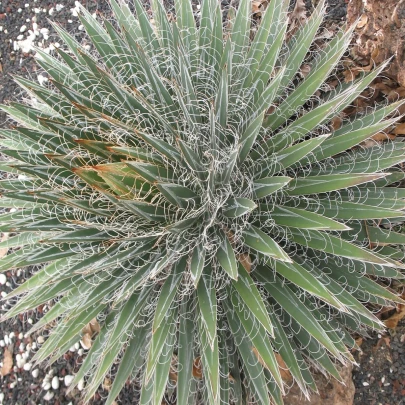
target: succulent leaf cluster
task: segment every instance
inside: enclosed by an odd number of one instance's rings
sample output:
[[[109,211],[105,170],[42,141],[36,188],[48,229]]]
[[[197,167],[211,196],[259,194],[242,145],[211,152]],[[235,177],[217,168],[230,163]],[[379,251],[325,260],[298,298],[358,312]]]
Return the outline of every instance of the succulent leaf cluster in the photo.
[[[380,331],[383,326],[371,310],[373,305],[402,301],[376,280],[402,279],[404,236],[393,228],[403,219],[405,191],[394,186],[405,176],[397,166],[405,160],[402,142],[397,140],[365,146],[363,142],[397,122],[393,115],[401,102],[373,109],[333,130],[329,122],[347,108],[384,69],[384,65],[353,82],[331,89],[325,84],[349,46],[352,30],[336,34],[319,53],[315,42],[325,12],[321,1],[307,22],[291,36],[288,31],[288,0],[270,2],[259,23],[252,31],[251,1],[240,0],[237,10],[225,19],[217,0],[204,0],[197,15],[189,0],[175,0],[175,13],[169,16],[160,0],[152,0],[153,20],[139,0],[133,1],[135,12],[121,0],[109,0],[116,20],[100,22],[82,7],[79,17],[94,48],[88,50],[57,24],[55,28],[64,44],[53,56],[37,48],[37,63],[48,73],[50,85],[41,85],[20,77],[15,79],[31,97],[31,103],[14,103],[1,107],[20,125],[1,132],[2,153],[8,157],[0,167],[8,176],[0,182],[0,206],[12,210],[0,216],[0,231],[16,234],[0,245],[12,249],[0,262],[0,271],[36,265],[42,266],[34,275],[5,298],[20,297],[4,320],[48,302],[54,303],[31,331],[51,325],[52,333],[35,356],[35,360],[54,362],[81,338],[83,327],[96,318],[101,328],[70,388],[87,377],[85,401],[89,401],[113,365],[119,365],[106,404],[112,404],[129,377],[138,381],[141,387],[140,404],[160,404],[164,395],[176,399],[177,404],[281,404],[285,386],[279,367],[284,366],[306,396],[316,388],[310,367],[340,379],[335,360],[344,364],[353,360],[349,349],[357,346],[350,332],[364,333],[369,327]],[[311,68],[304,78],[299,71],[304,62]]]

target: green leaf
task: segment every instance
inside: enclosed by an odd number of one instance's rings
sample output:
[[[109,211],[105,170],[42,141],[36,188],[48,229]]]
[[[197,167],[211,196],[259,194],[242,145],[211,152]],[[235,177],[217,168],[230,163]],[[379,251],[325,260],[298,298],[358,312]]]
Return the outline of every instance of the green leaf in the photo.
[[[341,201],[339,196],[336,200],[332,199],[311,200],[309,198],[307,202],[303,202],[297,204],[294,202],[286,202],[286,206],[296,206],[302,209],[319,214],[325,217],[344,220],[362,220],[403,217],[404,216],[404,212],[391,209],[384,206],[384,198],[366,201],[376,205],[369,205],[353,202]],[[402,205],[400,209],[404,209]],[[389,201],[385,200],[390,205]]]
[[[166,279],[161,289],[158,301],[156,305],[155,311],[155,315],[152,328],[153,333],[159,328],[167,313],[169,308],[172,304],[180,285],[180,283],[183,277],[186,266],[186,261],[184,257],[180,261],[175,264],[172,272]]]
[[[163,222],[167,221],[168,217],[168,209],[164,207],[156,205],[138,201],[132,200],[121,200],[119,203],[120,206],[141,217],[149,221]]]
[[[313,381],[311,373],[307,369],[304,361],[299,350],[295,347],[294,341],[287,336],[285,329],[281,324],[273,309],[269,311],[270,318],[274,327],[275,337],[272,341],[272,343],[285,363],[293,377],[295,378],[298,385],[304,394],[308,395],[307,386],[317,389],[314,381]],[[304,374],[307,378],[304,378]]]
[[[291,262],[291,259],[288,255],[273,239],[258,228],[252,225],[247,229],[245,229],[242,233],[244,243],[249,247],[274,259],[289,262]]]
[[[267,177],[256,180],[253,185],[254,189],[254,196],[258,199],[263,198],[273,193],[282,188],[291,182],[292,178],[288,177],[280,176],[273,177]]]
[[[173,308],[169,308],[166,313],[163,321],[158,329],[153,333],[147,357],[145,372],[146,383],[149,383],[153,376],[158,365],[159,359],[162,353],[167,337],[171,335],[170,331],[174,325],[176,314],[177,316],[178,306]]]
[[[191,278],[193,282],[195,288],[197,288],[199,281],[205,265],[206,250],[205,249],[202,242],[199,242],[195,247],[191,256],[190,269]]]
[[[191,297],[186,297],[180,305],[179,327],[178,350],[178,370],[177,393],[177,400],[179,404],[192,405],[193,402],[190,401],[191,395],[194,392],[195,382],[192,375],[193,370],[194,352],[193,348],[194,342],[194,327],[192,307],[193,301]]]
[[[207,334],[208,343],[213,351],[217,335],[217,307],[215,282],[211,267],[207,267],[204,271],[197,287],[197,295],[201,318],[204,327]]]
[[[228,236],[223,233],[225,232],[219,231],[219,235],[221,239],[221,242],[217,252],[216,256],[221,266],[231,279],[237,280],[238,276],[238,267],[234,250],[229,240]]]
[[[345,231],[351,229],[346,225],[328,218],[321,215],[310,212],[307,210],[283,206],[275,206],[270,209],[268,213],[265,213],[269,208],[263,203],[260,207],[264,211],[262,216],[265,221],[266,218],[274,220],[276,224],[296,228],[326,230],[330,230]]]
[[[297,162],[304,157],[313,155],[310,153],[321,145],[329,138],[329,135],[321,135],[321,136],[301,142],[280,151],[271,156],[267,165],[261,162],[257,165],[259,169],[255,174],[256,177],[269,176],[282,171],[292,166]]]
[[[139,362],[133,360],[142,358],[141,354],[142,348],[146,345],[148,328],[145,325],[144,327],[140,327],[133,330],[133,336],[127,341],[125,352],[120,361],[118,369],[106,401],[106,405],[112,405],[124,386],[133,371],[139,369]]]
[[[393,264],[382,258],[378,257],[369,250],[368,249],[359,247],[338,237],[320,231],[312,230],[296,230],[292,228],[290,230],[292,240],[297,243],[308,247],[338,256],[341,256],[355,260],[364,261],[370,263],[379,264],[390,267],[394,266]]]
[[[268,269],[259,266],[255,272],[255,276],[262,282],[264,287],[271,297],[278,302],[284,311],[288,312],[291,316],[296,321],[336,357],[341,359],[341,355],[333,343],[328,336],[325,330],[321,327],[308,308],[300,302],[291,290],[285,283],[283,284],[279,278],[274,279],[273,275],[269,275]]]
[[[233,218],[241,216],[251,212],[257,207],[256,203],[246,198],[236,197],[237,198],[232,198],[227,201],[225,207],[224,205],[223,213],[226,217]]]
[[[232,285],[238,294],[239,297],[260,323],[271,336],[274,336],[273,332],[273,328],[268,314],[262,298],[254,282],[249,273],[245,270],[243,266],[239,263],[238,267],[239,277],[237,281],[232,280]]]
[[[315,149],[311,155],[302,157],[302,161],[297,164],[297,166],[300,164],[306,165],[313,162],[320,161],[329,157],[334,156],[347,150],[359,144],[373,135],[383,130],[396,122],[399,119],[388,120],[371,125],[338,135],[337,132],[323,142],[322,145]]]
[[[166,182],[170,182],[174,180],[174,174],[172,170],[161,166],[154,165],[147,163],[143,163],[127,161],[126,164],[140,176],[142,177],[147,181],[151,183],[155,183],[157,181]]]
[[[282,276],[304,290],[308,292],[312,295],[318,297],[340,311],[347,312],[346,308],[333,293],[326,288],[324,284],[319,281],[317,277],[295,262],[291,263],[287,263],[276,261],[274,265],[275,270]]]
[[[272,376],[280,388],[283,389],[283,382],[280,373],[278,364],[269,338],[264,327],[259,323],[255,322],[256,318],[249,308],[245,305],[243,300],[228,287],[227,292],[229,303],[229,307],[233,308],[247,335],[251,340],[261,359],[263,364],[270,372]]]
[[[376,174],[337,174],[327,175],[311,176],[294,179],[289,185],[288,194],[293,196],[296,195],[306,195],[322,193],[343,189],[368,182],[374,181],[381,178],[385,177],[386,173]]]
[[[219,381],[220,383],[218,338],[215,336],[213,344],[210,345],[209,339],[201,317],[198,321],[200,340],[202,369],[206,386],[208,390],[208,397],[210,405],[219,405],[220,396],[219,392],[220,390]]]
[[[244,331],[239,319],[231,307],[224,300],[225,311],[229,327],[234,339],[238,354],[242,361],[242,365],[256,391],[256,400],[258,400],[261,405],[270,405],[270,398],[266,387],[266,383],[263,371],[263,368],[254,354],[252,350],[252,343]]]
[[[215,102],[215,111],[217,120],[220,125],[225,129],[227,125],[228,111],[228,74],[226,66],[222,71],[219,88]],[[225,139],[221,139],[222,143]]]
[[[239,140],[239,145],[238,164],[240,165],[246,158],[255,142],[260,130],[262,127],[262,123],[264,116],[264,111],[254,119],[252,121],[246,129],[242,135]]]
[[[170,183],[157,183],[155,185],[163,195],[171,204],[176,205],[181,208],[186,208],[195,205],[198,195],[188,188],[184,186],[176,184]]]

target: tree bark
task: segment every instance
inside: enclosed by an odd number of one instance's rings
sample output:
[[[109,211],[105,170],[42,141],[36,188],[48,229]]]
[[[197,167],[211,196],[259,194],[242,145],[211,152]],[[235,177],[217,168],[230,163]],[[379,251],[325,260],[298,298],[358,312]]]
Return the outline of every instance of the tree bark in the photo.
[[[352,51],[352,56],[359,65],[365,66],[374,64],[378,65],[391,57],[394,57],[387,69],[386,74],[396,80],[401,86],[405,87],[405,0],[349,0],[347,12],[347,20],[349,25],[354,24],[358,21],[355,33],[355,42]]]

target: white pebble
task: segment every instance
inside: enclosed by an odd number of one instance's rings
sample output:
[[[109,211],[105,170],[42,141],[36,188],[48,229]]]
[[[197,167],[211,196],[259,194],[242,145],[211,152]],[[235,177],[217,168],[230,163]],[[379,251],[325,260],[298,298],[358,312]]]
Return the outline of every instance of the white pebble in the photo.
[[[24,25],[20,28],[20,32],[22,33],[26,31],[27,27],[28,26]]]
[[[8,335],[5,335],[4,338],[5,345],[8,346],[10,342]]]
[[[3,347],[5,346],[5,344],[4,340],[0,340],[0,346]]]
[[[11,287],[11,283],[10,282],[6,282],[5,284],[7,287]]]
[[[0,276],[0,284],[4,285],[7,281],[7,278],[5,274],[3,273],[1,273]]]
[[[3,298],[7,296],[7,294],[4,290],[3,292],[2,290],[1,295]]]
[[[51,14],[51,17],[54,13],[54,9],[55,11],[54,7],[51,7],[48,12],[50,16]]]
[[[37,343],[39,344],[43,344],[44,342],[45,341],[43,336],[38,336],[37,339]]]
[[[9,337],[10,340],[15,337],[15,333],[14,332],[10,332]]]
[[[84,388],[84,379],[80,379],[82,380],[79,380],[77,387],[79,391],[82,391]]]
[[[22,332],[20,333],[19,333],[18,337],[21,341],[22,340],[24,336]]]
[[[80,349],[80,345],[77,341],[74,346],[76,350],[76,351]]]
[[[84,350],[83,349],[79,349],[78,351],[78,355],[81,356],[84,354]]]
[[[27,3],[25,3],[25,8],[28,8],[29,6],[29,4]]]
[[[17,385],[17,381],[13,381],[15,382],[10,383],[9,387],[11,388],[9,389],[15,389],[13,388]]]
[[[74,376],[72,375],[66,375],[64,378],[64,383],[66,387],[70,386],[70,385],[72,382],[74,378]]]
[[[58,12],[64,8],[65,7],[61,4],[56,4],[56,11],[58,11]]]
[[[41,74],[40,73],[37,77],[37,79],[40,85],[41,85],[49,80],[47,79],[49,78],[47,78]]]
[[[51,383],[47,382],[45,382],[42,384],[42,388],[46,391],[50,390],[51,386]]]
[[[22,11],[22,9],[20,8],[16,11],[19,13],[23,12]]]
[[[25,365],[24,363],[23,369],[27,371],[29,371],[31,369],[32,365],[31,363],[26,363]]]
[[[33,324],[33,319],[32,318],[28,318],[27,322],[30,324]]]
[[[366,382],[361,383],[364,385],[362,386],[369,386],[369,384],[370,383]]]
[[[56,376],[54,377],[53,378],[51,384],[52,388],[55,390],[57,390],[59,387],[59,380],[57,376]]]
[[[4,400],[5,394],[4,393],[0,393],[0,404],[2,404]]]
[[[42,398],[46,401],[50,401],[54,396],[54,393],[50,391]]]
[[[36,370],[33,370],[31,374],[32,374],[33,378],[37,378],[39,374],[39,369],[34,369]]]

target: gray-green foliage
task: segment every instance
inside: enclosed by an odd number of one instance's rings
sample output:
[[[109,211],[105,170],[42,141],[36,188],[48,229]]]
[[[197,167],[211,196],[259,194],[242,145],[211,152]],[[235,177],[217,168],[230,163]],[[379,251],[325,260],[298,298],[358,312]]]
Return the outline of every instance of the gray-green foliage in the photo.
[[[403,218],[405,191],[391,186],[405,177],[395,166],[405,160],[401,141],[385,142],[364,149],[362,142],[396,122],[386,118],[398,109],[399,103],[373,110],[333,131],[327,124],[357,98],[385,67],[319,97],[313,96],[333,71],[350,42],[351,32],[337,34],[321,52],[308,56],[325,12],[322,0],[305,25],[287,40],[287,1],[271,1],[252,39],[250,0],[240,0],[238,9],[224,27],[218,1],[204,0],[196,20],[189,0],[175,0],[175,17],[169,18],[160,0],[153,0],[153,25],[140,0],[135,0],[136,18],[125,3],[110,0],[116,23],[98,21],[82,8],[79,16],[95,51],[89,52],[62,28],[54,26],[65,45],[52,57],[38,48],[38,63],[52,78],[48,87],[20,78],[15,79],[37,101],[31,105],[15,103],[1,107],[21,125],[2,132],[2,153],[10,158],[0,166],[10,177],[0,181],[2,207],[18,209],[1,215],[0,230],[17,234],[0,245],[15,250],[0,261],[0,271],[43,264],[39,271],[5,298],[21,297],[3,320],[53,300],[54,304],[33,330],[52,324],[52,334],[35,356],[36,361],[56,360],[81,338],[83,327],[96,317],[102,326],[71,387],[88,375],[85,401],[89,401],[116,360],[119,364],[106,405],[112,403],[129,377],[136,378],[142,386],[140,404],[160,404],[164,394],[176,396],[177,404],[281,403],[284,387],[276,357],[280,356],[305,395],[315,388],[308,363],[339,379],[333,358],[343,363],[353,361],[349,348],[356,346],[350,332],[382,328],[382,323],[368,310],[387,301],[400,302],[397,296],[379,284],[376,278],[401,279],[404,236],[391,228]],[[311,70],[303,80],[297,73],[305,60]]]

